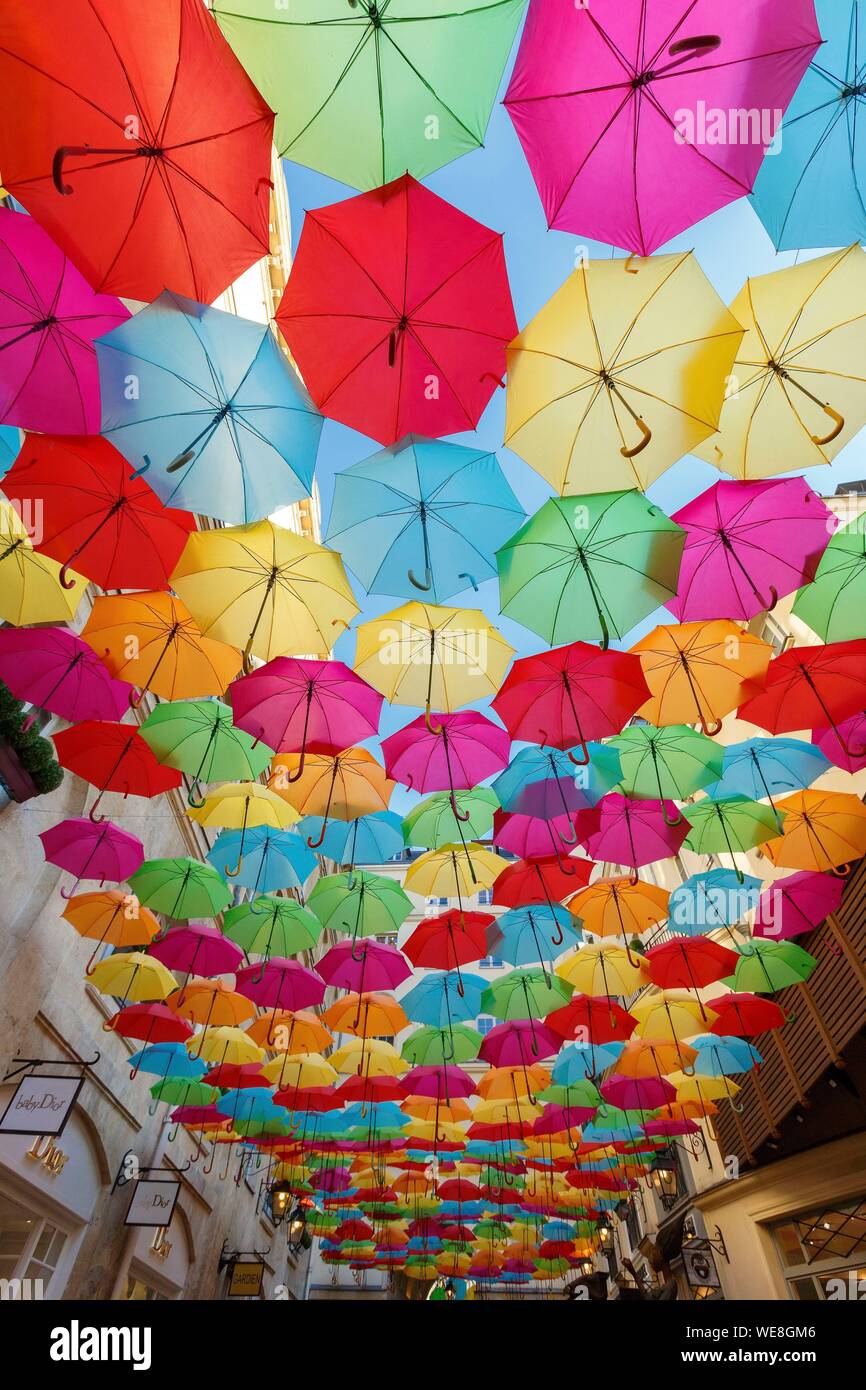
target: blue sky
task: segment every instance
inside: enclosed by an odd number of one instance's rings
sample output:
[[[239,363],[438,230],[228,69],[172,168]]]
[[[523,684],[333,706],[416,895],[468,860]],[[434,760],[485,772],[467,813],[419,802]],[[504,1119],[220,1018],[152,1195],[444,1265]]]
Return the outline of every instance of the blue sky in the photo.
[[[548,230],[534,182],[502,100],[514,60],[515,44],[493,111],[484,147],[467,155],[424,180],[428,187],[467,213],[502,233],[518,324],[526,324],[574,269],[577,245],[584,244],[592,257],[610,257],[611,247],[570,234]],[[668,243],[664,250],[693,249],[709,279],[726,302],[731,302],[746,278],[792,265],[796,253],[777,253],[748,201],[742,198]],[[552,490],[517,456],[503,446],[505,392],[498,389],[475,432],[452,436],[455,442],[478,444],[496,452],[512,488],[529,513],[537,509]],[[324,430],[317,469],[324,524],[329,514],[334,474],[382,447],[356,432],[328,420]],[[293,246],[297,246],[305,211],[355,195],[355,190],[284,160],[292,218]],[[648,495],[669,514],[725,475],[693,457],[685,457],[652,486]],[[482,607],[521,655],[543,649],[543,641],[519,625],[499,617],[496,581],[487,581],[477,595],[470,592],[449,602]],[[833,466],[809,470],[808,483],[819,493],[832,493],[840,483],[865,476],[866,462],[861,435],[840,454]],[[397,605],[401,601],[366,597],[356,584],[363,617],[373,617]],[[415,710],[396,708],[383,716],[383,734],[414,718]],[[351,664],[354,638],[346,636],[339,642],[336,655]],[[656,624],[653,619],[634,631],[632,641]]]

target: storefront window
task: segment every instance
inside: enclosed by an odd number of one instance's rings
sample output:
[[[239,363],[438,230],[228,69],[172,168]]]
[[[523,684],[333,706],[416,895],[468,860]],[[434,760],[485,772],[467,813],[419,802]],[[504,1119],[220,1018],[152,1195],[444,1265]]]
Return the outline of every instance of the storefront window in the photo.
[[[852,1203],[805,1212],[775,1227],[773,1233],[779,1256],[785,1272],[791,1298],[800,1301],[816,1301],[848,1297],[847,1290],[866,1287],[866,1198]]]
[[[167,1296],[133,1276],[128,1275],[125,1292],[122,1296],[122,1301],[166,1301]]]
[[[34,1212],[0,1194],[0,1278],[41,1280],[43,1296],[47,1291],[67,1238],[66,1233]]]

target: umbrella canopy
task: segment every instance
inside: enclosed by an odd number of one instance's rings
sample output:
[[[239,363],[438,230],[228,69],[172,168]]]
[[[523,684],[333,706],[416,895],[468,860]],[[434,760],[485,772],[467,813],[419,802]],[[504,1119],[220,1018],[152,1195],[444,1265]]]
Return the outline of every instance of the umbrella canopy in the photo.
[[[790,985],[803,983],[817,966],[815,958],[791,941],[780,942],[765,940],[754,940],[739,948],[740,957],[734,976],[734,990],[740,992],[752,992],[758,994],[773,993]]]
[[[214,917],[224,910],[231,901],[231,893],[220,874],[210,865],[191,858],[178,857],[148,860],[129,878],[130,887],[139,901],[173,919],[187,920],[199,917]]]
[[[778,811],[784,818],[781,836],[769,840],[761,849],[775,866],[822,872],[833,869],[847,874],[849,864],[866,854],[866,807],[856,794],[805,790],[784,799],[778,806]]]
[[[615,792],[602,799],[595,811],[586,815],[595,817],[595,825],[583,840],[590,856],[606,863],[632,867],[632,881],[636,883],[638,867],[670,857],[678,851],[688,832],[688,824],[681,819],[673,802],[631,799]]]
[[[670,895],[668,928],[674,933],[690,936],[711,932],[738,922],[756,907],[762,880],[732,869],[717,868],[687,877]]]
[[[580,938],[579,929],[570,912],[562,907],[552,909],[538,904],[510,910],[498,916],[491,934],[491,953],[515,966],[534,965],[539,964],[543,967],[552,967],[557,958],[566,950],[574,946]]]
[[[26,11],[9,17],[0,34],[0,80],[8,97],[0,121],[5,185],[60,244],[95,288],[147,302],[167,287],[209,303],[268,251],[269,178],[273,115],[197,0],[159,0],[143,9],[133,0],[77,0],[59,7],[48,30]]]
[[[472,219],[405,174],[375,191],[306,214],[290,278],[275,318],[316,404],[325,414],[387,445],[412,432],[434,437],[474,428],[505,370],[505,348],[517,332],[500,235]]]
[[[21,628],[1,627],[0,632],[0,677],[14,696],[71,722],[89,719],[121,720],[127,708],[130,690],[127,685],[112,678],[91,647],[75,634],[62,627]]]
[[[620,638],[674,594],[685,533],[637,491],[620,491],[549,499],[497,552],[501,611],[552,643],[578,639],[597,640],[606,646],[612,637]]]
[[[610,942],[585,943],[557,967],[557,974],[584,995],[609,997],[616,995],[627,997],[636,992],[647,981],[647,974],[640,961],[636,962],[625,948]]]
[[[615,936],[629,939],[654,929],[668,917],[669,892],[655,885],[644,882],[632,883],[629,878],[597,879],[568,900],[568,907],[586,930],[597,936]]]
[[[95,437],[28,437],[4,485],[6,492],[44,519],[34,543],[37,549],[62,564],[61,579],[73,565],[102,588],[163,589],[196,521],[191,514],[163,506],[145,480],[134,475],[129,464],[106,439]]]
[[[671,990],[681,988],[698,990],[717,982],[733,972],[737,964],[737,956],[733,951],[705,937],[698,937],[686,940],[676,939],[651,948],[646,954],[645,959],[652,982],[661,989]]]
[[[224,934],[249,954],[289,957],[315,946],[321,933],[322,924],[313,914],[291,898],[263,896],[228,909],[225,915],[223,925]]]
[[[404,884],[407,890],[426,897],[456,897],[459,903],[462,895],[473,895],[492,886],[505,865],[501,857],[478,844],[446,844],[437,849],[426,852],[410,863],[405,875]]]
[[[388,994],[373,992],[359,994],[347,993],[322,1012],[323,1022],[335,1033],[347,1033],[362,1037],[393,1037],[410,1025],[401,1003]]]
[[[451,1029],[442,1029],[427,1025],[418,1028],[405,1041],[402,1048],[402,1056],[414,1067],[424,1065],[444,1066],[449,1062],[460,1063],[472,1061],[477,1057],[483,1041],[481,1035],[465,1024],[455,1024]]]
[[[761,893],[754,920],[753,933],[755,937],[783,940],[812,930],[823,922],[826,917],[837,910],[841,903],[844,890],[844,881],[827,873],[805,870],[774,881]]]
[[[469,790],[462,790],[451,793],[437,792],[417,804],[403,820],[403,835],[406,844],[435,849],[458,838],[479,839],[489,834],[493,826],[494,814],[500,803],[495,790],[482,786]]]
[[[425,918],[412,932],[405,942],[403,948],[405,954],[415,967],[423,969],[459,970],[459,966],[483,959],[488,953],[487,932],[495,920],[491,915],[478,912],[462,912],[453,910],[433,917]]]
[[[862,712],[866,704],[866,639],[809,647],[793,647],[774,659],[767,668],[765,689],[745,701],[738,711],[738,716],[774,733],[781,733],[822,725],[831,728],[842,752],[859,756],[862,750],[848,748],[838,728],[839,721]]]
[[[172,587],[187,604],[205,635],[244,647],[244,666],[248,670],[252,654],[267,662],[292,650],[324,657],[330,654],[338,622],[347,627],[358,610],[340,558],[315,542],[266,520],[252,525],[195,532],[190,537],[172,577]]]
[[[128,795],[152,797],[181,785],[181,774],[172,769],[161,767],[134,725],[93,720],[86,720],[51,736],[61,765],[99,789],[100,793],[89,812],[90,820],[96,820],[96,810],[102,795],[108,791]]]
[[[387,774],[411,789],[421,792],[472,788],[507,764],[510,741],[508,734],[481,713],[466,711],[455,713],[438,713],[428,722],[422,715],[382,741],[382,749]]]
[[[172,928],[151,946],[150,954],[174,971],[187,972],[190,976],[197,972],[205,977],[233,973],[242,962],[242,951],[225,937],[216,925],[208,923],[190,923],[185,926]]]
[[[632,651],[639,656],[651,696],[638,711],[644,718],[659,726],[697,722],[702,733],[711,737],[720,732],[722,719],[745,698],[764,685],[773,650],[767,643],[728,620],[660,626],[634,644]]]
[[[87,968],[91,968],[98,952],[106,944],[116,948],[127,948],[137,946],[148,947],[163,930],[157,918],[146,908],[137,903],[131,895],[115,889],[72,895],[62,914],[80,936],[98,942]]]
[[[642,2],[605,6],[600,14],[575,9],[570,0],[544,4],[532,3],[505,102],[535,179],[549,225],[646,255],[702,218],[749,192],[780,117],[821,41],[811,0],[765,4],[757,15],[746,0],[723,6],[712,0],[664,0],[649,16]],[[707,112],[730,113],[723,134],[707,130]]]
[[[754,738],[741,743],[725,746],[721,780],[707,790],[709,795],[717,799],[738,795],[759,799],[766,798],[775,810],[774,796],[806,788],[831,768],[831,762],[815,745],[785,738],[766,739]]]
[[[508,766],[493,782],[493,789],[505,811],[549,819],[579,811],[594,805],[621,781],[622,771],[618,751],[610,744],[590,743],[586,749],[590,761],[585,763],[576,755],[580,750],[559,750],[550,747],[522,748],[512,759]]]
[[[697,854],[727,853],[733,857],[765,843],[778,835],[780,822],[784,828],[785,802],[780,802],[777,810],[736,794],[718,800],[707,796],[687,807],[689,828],[685,844]]]
[[[352,958],[359,962],[361,958],[355,945],[356,938],[389,934],[396,931],[411,911],[411,901],[398,882],[383,875],[355,871],[351,874],[328,875],[318,878],[308,899],[308,906],[326,929],[352,935]],[[369,979],[365,987],[374,988]]]
[[[485,1009],[481,1002],[486,986],[484,979],[476,975],[439,972],[430,972],[401,997],[401,1003],[411,1021],[433,1026],[440,1029],[450,1028],[453,1023],[465,1022],[474,1018]]]
[[[519,860],[506,866],[497,878],[494,887],[493,901],[500,905],[515,907],[544,902],[550,908],[563,899],[574,895],[577,888],[587,883],[595,865],[589,859],[570,857],[565,862],[556,854],[540,858]]]
[[[264,25],[258,0],[219,0],[213,9],[219,24],[250,76],[277,113],[275,139],[280,155],[357,188],[375,188],[407,170],[419,179],[483,143],[487,123],[525,0],[461,0],[443,13],[432,1],[392,0],[385,4],[363,0],[349,8],[340,0],[304,0],[289,12],[273,11]]]
[[[247,781],[257,778],[269,764],[272,756],[272,750],[233,726],[231,708],[216,699],[196,701],[176,701],[156,706],[141,725],[141,735],[161,762],[188,774],[194,783],[231,778]]]
[[[672,725],[659,729],[649,723],[629,727],[610,741],[619,754],[622,773],[622,788],[630,797],[660,799],[683,799],[706,786],[721,774],[725,750],[703,734],[685,725]]]
[[[102,658],[112,675],[169,700],[222,694],[239,670],[241,662],[237,648],[204,636],[181,600],[168,593],[153,591],[148,593],[97,596],[81,635]],[[139,703],[140,695],[131,697],[131,703]]]
[[[365,988],[392,990],[412,974],[408,960],[394,946],[371,940],[364,940],[358,944],[354,941],[335,944],[317,963],[317,971],[329,986],[363,992]]]
[[[302,756],[297,771],[302,773],[305,752],[334,753],[377,733],[383,697],[363,681],[342,662],[278,657],[232,684],[230,693],[234,723],[258,740],[263,740],[277,751],[298,753]]]
[[[792,611],[827,643],[862,638],[866,633],[862,614],[866,600],[866,537],[861,520],[854,520],[831,537],[812,579],[796,596]]]
[[[692,252],[651,258],[635,273],[631,264],[613,260],[584,261],[509,346],[505,442],[535,468],[559,494],[637,488],[644,492],[663,471],[717,430],[725,387],[743,331],[707,280]],[[598,469],[598,458],[605,458],[605,469]]]
[[[129,318],[128,310],[113,296],[97,294],[35,219],[0,207],[0,421],[49,434],[88,434],[99,430],[100,396],[94,340]],[[4,139],[4,165],[13,158],[12,149]]]
[[[284,888],[301,888],[317,866],[316,858],[307,847],[300,835],[291,831],[279,831],[266,825],[240,831],[222,830],[207,855],[208,860],[225,875],[228,866],[236,866],[238,862],[241,837],[244,833],[244,849],[241,870],[233,880],[238,886],[265,893]]]
[[[176,989],[177,985],[173,975],[160,961],[142,952],[133,951],[114,954],[96,964],[90,971],[89,982],[102,993],[120,997],[124,1004],[166,1000]]]
[[[63,820],[39,834],[46,861],[76,875],[76,879],[96,879],[103,881],[123,882],[141,865],[144,859],[144,848],[141,839],[109,821],[94,824],[88,817]],[[71,896],[61,889],[64,897]]]
[[[146,477],[164,504],[200,511],[233,525],[257,521],[278,508],[310,495],[322,421],[267,324],[259,324],[166,291],[127,323],[101,339],[97,348],[102,398],[102,431]],[[136,393],[129,393],[129,380],[138,382]]]
[[[87,583],[81,575],[68,570],[61,583],[61,566],[55,561],[35,551],[28,527],[15,505],[3,505],[0,509],[0,619],[16,626],[67,622],[75,616]]]
[[[823,42],[796,91],[782,123],[777,151],[761,167],[750,200],[778,250],[817,248],[863,240],[866,235],[866,215],[860,195],[864,166],[864,150],[857,127],[865,56],[859,0],[816,0],[816,11]]]
[[[749,993],[730,992],[709,1001],[717,1017],[711,1031],[721,1036],[744,1036],[762,1033],[782,1026],[786,1020],[784,1012],[779,1005],[772,1001]]]
[[[731,312],[747,328],[732,371],[738,387],[724,402],[719,435],[696,448],[696,453],[737,479],[755,479],[829,463],[866,422],[866,409],[856,365],[866,349],[866,306],[866,264],[863,250],[858,245],[749,280],[731,305]]]
[[[778,602],[778,598],[813,580],[837,519],[801,478],[760,481],[728,481],[717,483],[671,516],[687,532],[676,598],[666,605],[679,622],[724,617],[746,621]]]
[[[440,441],[410,436],[398,444],[337,473],[326,541],[342,554],[345,562],[369,593],[411,598],[424,590],[436,604],[496,574],[494,551],[526,517],[493,454]]]
[[[297,812],[274,792],[254,781],[226,784],[208,791],[202,801],[187,807],[186,814],[201,825],[235,829],[240,831],[237,866],[225,870],[227,877],[235,878],[241,870],[245,845],[245,833],[248,827],[265,826],[284,831],[298,820]]]
[[[300,814],[322,816],[322,827],[317,837],[308,836],[309,848],[318,848],[323,842],[329,817],[348,822],[359,816],[386,809],[395,784],[386,777],[383,767],[371,753],[363,748],[349,748],[335,754],[280,754],[273,761],[268,786]]]
[[[320,815],[305,816],[297,825],[298,835],[316,845],[320,856],[339,865],[372,864],[383,863],[402,851],[404,844],[401,818],[392,811],[377,811],[345,821],[327,821]]]

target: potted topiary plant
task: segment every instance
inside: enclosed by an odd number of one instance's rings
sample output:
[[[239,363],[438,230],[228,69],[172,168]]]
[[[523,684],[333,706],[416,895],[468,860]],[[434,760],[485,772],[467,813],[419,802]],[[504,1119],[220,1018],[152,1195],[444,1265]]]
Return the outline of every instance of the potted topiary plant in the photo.
[[[11,798],[17,802],[22,802],[55,789],[63,781],[63,771],[55,757],[53,745],[39,734],[35,727],[27,727],[22,703],[13,696],[6,685],[0,682],[0,780]]]

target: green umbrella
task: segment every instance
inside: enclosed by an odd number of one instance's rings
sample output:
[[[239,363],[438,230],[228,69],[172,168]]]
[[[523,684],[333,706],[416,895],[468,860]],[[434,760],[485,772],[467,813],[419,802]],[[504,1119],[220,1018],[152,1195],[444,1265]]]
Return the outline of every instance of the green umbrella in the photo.
[[[492,832],[494,812],[499,808],[499,800],[491,788],[482,786],[469,790],[460,790],[453,792],[438,792],[422,800],[403,820],[403,830],[405,842],[414,846],[435,849],[459,839],[465,843],[466,835],[471,840],[477,840]]]
[[[605,648],[612,637],[623,638],[635,625],[675,595],[685,532],[636,490],[549,499],[497,552],[501,611],[555,645],[600,639]]]
[[[214,917],[225,909],[231,901],[231,891],[222,876],[212,865],[187,857],[146,860],[128,880],[130,887],[140,903],[173,919],[188,920],[193,918]]]
[[[526,0],[353,0],[216,0],[212,8],[220,27],[254,83],[277,114],[274,139],[281,155],[359,189],[373,189],[407,172],[421,178],[483,143],[487,122]]]
[[[799,591],[794,602],[792,611],[826,642],[853,640],[866,637],[866,533],[861,516],[832,536],[819,562],[814,580]]]
[[[687,815],[691,828],[684,842],[688,848],[699,854],[726,852],[732,856],[758,846],[779,835],[779,817],[784,815],[771,807],[738,795],[717,800],[708,797],[688,806]],[[743,883],[745,875],[735,865],[734,870],[739,881]]]
[[[735,968],[733,988],[738,991],[757,993],[772,993],[790,985],[802,983],[809,977],[817,964],[816,959],[792,941],[778,942],[753,939],[737,948],[741,958]]]
[[[249,954],[260,954],[266,958],[272,956],[289,957],[316,945],[323,926],[313,913],[291,898],[262,895],[232,908],[225,915],[223,929],[225,935]]]
[[[567,1108],[599,1107],[603,1102],[596,1085],[587,1079],[574,1081],[567,1085],[553,1084],[539,1093],[539,1099],[545,1104],[557,1104]]]
[[[681,800],[721,778],[724,748],[705,735],[685,725],[676,725],[660,728],[648,724],[631,726],[608,741],[619,753],[622,773],[622,789],[626,795],[642,799]],[[676,821],[668,823],[679,824],[682,818],[678,815]]]
[[[453,1024],[451,1029],[442,1029],[427,1025],[420,1027],[407,1038],[402,1047],[401,1054],[412,1066],[458,1064],[476,1059],[483,1040],[482,1035],[466,1024]]]
[[[169,1076],[153,1085],[150,1089],[151,1096],[157,1101],[165,1102],[175,1106],[206,1106],[214,1103],[220,1092],[215,1088],[195,1079]]]
[[[492,983],[483,993],[481,1003],[483,1011],[506,1021],[542,1018],[567,1003],[573,992],[573,987],[557,976],[547,975],[542,969],[533,967],[513,970]]]
[[[263,743],[256,743],[250,735],[234,727],[232,709],[222,701],[202,699],[164,703],[156,706],[140,727],[140,734],[161,763],[188,774],[193,782],[188,799],[190,805],[202,805],[193,799],[197,782],[214,780],[253,781],[268,767],[274,752]]]
[[[316,883],[308,899],[308,906],[326,929],[351,935],[353,942],[359,937],[377,936],[395,933],[412,910],[411,901],[395,879],[355,869],[351,874],[343,873],[321,877]]]

